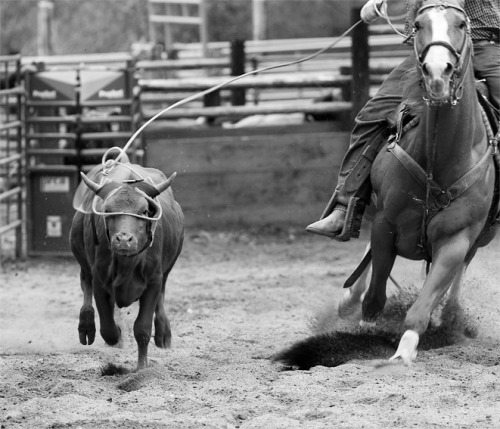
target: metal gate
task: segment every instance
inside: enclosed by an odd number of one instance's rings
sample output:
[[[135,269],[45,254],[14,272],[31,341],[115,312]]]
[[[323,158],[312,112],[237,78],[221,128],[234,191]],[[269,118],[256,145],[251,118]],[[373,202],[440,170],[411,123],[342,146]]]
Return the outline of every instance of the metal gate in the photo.
[[[79,178],[80,171],[85,172],[100,162],[104,153],[112,146],[123,147],[137,127],[139,120],[139,101],[132,67],[110,68],[98,67],[54,67],[27,74],[25,79],[26,93],[26,135],[28,246],[28,255],[64,255],[70,252],[68,238],[74,212],[72,200]],[[129,153],[132,162],[140,163],[142,159],[142,150],[140,139]]]
[[[20,83],[21,79],[20,64],[21,59],[19,55],[0,56],[0,193],[0,262],[11,257],[18,258],[24,256],[23,239],[24,216],[23,209],[24,170],[23,166],[24,158],[23,136],[22,105],[24,91]]]

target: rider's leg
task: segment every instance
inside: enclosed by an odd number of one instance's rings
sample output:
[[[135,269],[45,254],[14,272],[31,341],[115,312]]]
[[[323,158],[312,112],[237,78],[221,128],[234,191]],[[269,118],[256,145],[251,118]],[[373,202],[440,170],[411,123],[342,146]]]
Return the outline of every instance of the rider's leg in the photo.
[[[415,58],[413,53],[393,70],[382,84],[375,96],[367,102],[356,117],[349,148],[345,155],[341,165],[336,188],[333,195],[323,213],[320,220],[309,225],[306,230],[310,232],[334,238],[343,230],[346,214],[346,209],[352,197],[358,195],[362,184],[352,183],[346,185],[346,180],[351,173],[356,174],[356,167],[362,157],[367,145],[374,136],[379,134],[382,139],[381,129],[386,127],[386,119],[402,101],[404,75],[415,66]],[[373,161],[374,156],[367,157],[369,164]]]
[[[488,40],[474,41],[474,56],[473,61],[475,76],[480,79],[485,79],[489,93],[489,99],[495,108],[500,109],[500,44],[498,39],[487,41]],[[497,152],[495,156],[497,160],[497,164],[500,165],[500,154]],[[500,223],[500,210],[497,214],[497,222]]]
[[[493,40],[489,41],[483,40],[474,42],[474,56],[473,61],[475,74],[478,79],[485,79],[489,92],[491,103],[498,109],[500,109],[500,44],[498,40]]]

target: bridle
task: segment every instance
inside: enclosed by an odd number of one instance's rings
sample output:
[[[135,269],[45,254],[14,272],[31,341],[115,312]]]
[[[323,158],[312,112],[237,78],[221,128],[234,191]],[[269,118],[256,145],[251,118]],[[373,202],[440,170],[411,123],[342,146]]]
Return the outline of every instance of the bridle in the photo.
[[[464,15],[466,23],[466,29],[462,44],[458,50],[448,42],[440,40],[433,41],[425,45],[421,52],[418,51],[417,45],[414,41],[414,48],[418,65],[421,75],[423,75],[423,62],[429,50],[433,46],[442,46],[449,50],[457,62],[450,80],[450,98],[446,101],[437,101],[428,96],[426,87],[423,83],[423,78],[421,81],[424,93],[423,98],[427,105],[432,106],[439,106],[448,102],[454,107],[459,102],[463,94],[463,87],[465,75],[464,70],[466,70],[470,61],[472,45],[471,38],[471,32],[470,21],[463,8],[443,1],[438,2],[425,5],[418,9],[416,16],[420,15],[425,11],[432,8],[441,9],[455,9]],[[417,27],[413,27],[413,35],[415,36],[418,31]]]

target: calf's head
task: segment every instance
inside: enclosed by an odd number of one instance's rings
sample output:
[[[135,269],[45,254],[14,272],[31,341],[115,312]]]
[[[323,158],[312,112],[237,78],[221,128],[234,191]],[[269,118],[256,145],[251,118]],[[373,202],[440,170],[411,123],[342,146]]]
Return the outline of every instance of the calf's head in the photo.
[[[167,180],[157,185],[150,184],[142,180],[120,183],[107,179],[101,184],[97,184],[82,173],[82,178],[87,186],[96,194],[93,204],[94,213],[104,217],[106,232],[112,252],[124,256],[134,256],[147,249],[153,242],[156,225],[162,214],[162,207],[155,198],[169,187],[175,177],[175,173]],[[102,203],[98,209],[97,197],[101,199]]]

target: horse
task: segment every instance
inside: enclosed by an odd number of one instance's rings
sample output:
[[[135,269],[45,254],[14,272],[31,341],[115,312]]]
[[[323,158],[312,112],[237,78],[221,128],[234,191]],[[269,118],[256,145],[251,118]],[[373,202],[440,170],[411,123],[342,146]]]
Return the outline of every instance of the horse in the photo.
[[[498,203],[495,191],[494,139],[489,138],[476,92],[472,61],[472,46],[469,21],[461,0],[418,0],[414,6],[414,36],[415,68],[408,76],[407,91],[417,93],[420,99],[417,117],[419,124],[407,133],[399,132],[390,138],[373,163],[371,174],[372,191],[376,205],[370,236],[372,274],[367,288],[362,280],[366,279],[370,266],[365,266],[361,278],[345,294],[339,306],[339,314],[348,312],[361,302],[361,326],[374,324],[384,308],[386,301],[386,286],[397,255],[414,261],[423,260],[428,262],[428,272],[418,297],[406,314],[402,335],[395,354],[389,360],[401,359],[409,366],[416,358],[419,339],[428,327],[431,314],[449,290],[449,299],[458,300],[463,274],[479,247],[485,246],[494,239],[495,231],[495,217]]]

